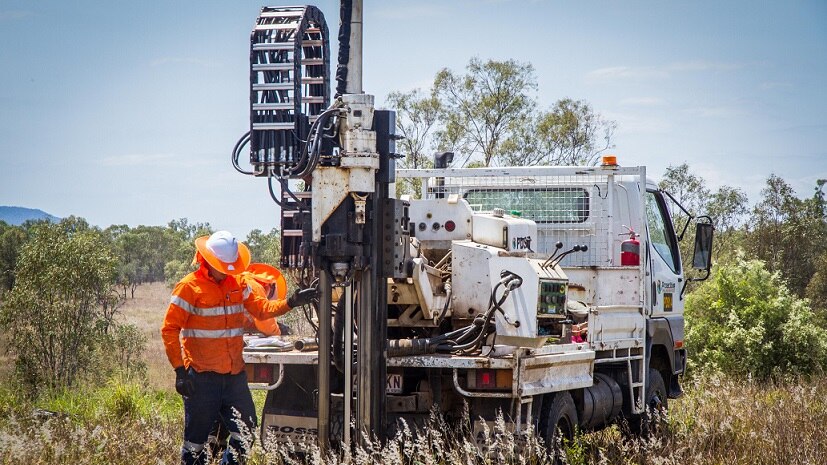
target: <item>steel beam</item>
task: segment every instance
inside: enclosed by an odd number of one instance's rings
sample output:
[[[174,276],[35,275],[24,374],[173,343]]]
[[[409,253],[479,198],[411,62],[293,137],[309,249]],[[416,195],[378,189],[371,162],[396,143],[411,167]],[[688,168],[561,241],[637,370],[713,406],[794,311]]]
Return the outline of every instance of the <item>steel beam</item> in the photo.
[[[329,271],[323,266],[319,274],[319,286],[320,292],[318,317],[319,321],[318,384],[318,436],[319,446],[325,453],[329,447],[330,429],[330,382],[331,354],[331,321],[332,289]]]

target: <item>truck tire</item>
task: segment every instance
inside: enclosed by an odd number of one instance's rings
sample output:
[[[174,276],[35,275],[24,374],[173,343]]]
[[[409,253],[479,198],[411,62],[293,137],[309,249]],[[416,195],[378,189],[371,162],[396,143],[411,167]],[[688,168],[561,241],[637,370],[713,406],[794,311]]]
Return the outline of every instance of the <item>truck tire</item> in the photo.
[[[629,426],[632,433],[646,437],[658,431],[668,411],[668,397],[665,383],[662,376],[658,370],[650,367],[648,375],[648,382],[645,399],[647,408],[645,412],[639,415],[632,416],[629,421]]]
[[[574,437],[575,429],[578,422],[578,417],[574,402],[571,396],[568,392],[560,392],[547,395],[543,400],[543,410],[541,415],[539,428],[541,436],[550,449],[556,449],[558,444],[562,440],[571,441]]]

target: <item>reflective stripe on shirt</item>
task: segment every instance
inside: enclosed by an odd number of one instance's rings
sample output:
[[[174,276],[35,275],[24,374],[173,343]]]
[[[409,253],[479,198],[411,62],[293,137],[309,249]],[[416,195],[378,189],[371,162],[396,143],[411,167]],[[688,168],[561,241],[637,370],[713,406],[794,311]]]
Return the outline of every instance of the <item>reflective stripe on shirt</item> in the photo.
[[[245,300],[249,297],[252,292],[252,290],[251,286],[247,285],[244,290],[243,293],[243,299]]]
[[[182,329],[180,334],[184,337],[201,338],[209,338],[213,339],[218,338],[224,338],[239,337],[244,334],[243,328],[231,328],[227,329],[215,330],[191,329]]]
[[[182,298],[174,295],[171,299],[170,303],[180,307],[191,314],[202,316],[220,316],[240,313],[244,312],[243,304],[230,305],[225,307],[214,307],[202,308],[194,306]]]

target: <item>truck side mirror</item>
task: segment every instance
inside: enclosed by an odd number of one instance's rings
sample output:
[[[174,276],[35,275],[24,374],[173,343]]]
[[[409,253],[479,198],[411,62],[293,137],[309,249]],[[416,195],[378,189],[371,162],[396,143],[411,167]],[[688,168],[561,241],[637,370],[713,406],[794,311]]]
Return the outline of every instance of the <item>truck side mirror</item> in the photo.
[[[699,270],[710,270],[712,263],[712,252],[713,234],[714,228],[711,222],[699,222],[696,225],[695,241],[692,265],[693,268]]]

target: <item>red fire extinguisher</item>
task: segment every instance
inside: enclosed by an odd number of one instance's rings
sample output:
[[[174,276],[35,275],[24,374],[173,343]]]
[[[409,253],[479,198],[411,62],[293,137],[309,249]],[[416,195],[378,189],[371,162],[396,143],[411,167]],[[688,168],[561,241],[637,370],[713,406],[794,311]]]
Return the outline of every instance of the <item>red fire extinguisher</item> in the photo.
[[[629,238],[621,243],[621,266],[640,266],[640,243],[637,239],[638,236],[631,227],[626,227],[629,231]]]

